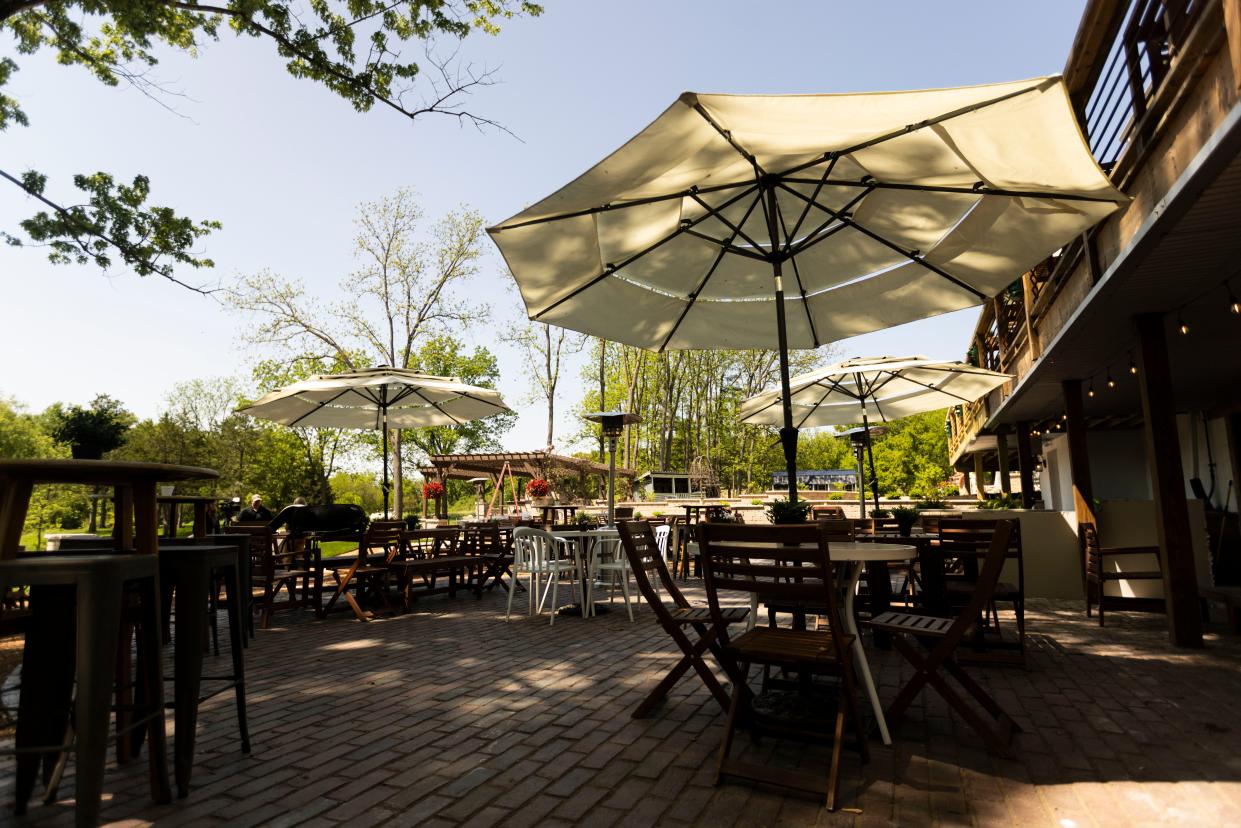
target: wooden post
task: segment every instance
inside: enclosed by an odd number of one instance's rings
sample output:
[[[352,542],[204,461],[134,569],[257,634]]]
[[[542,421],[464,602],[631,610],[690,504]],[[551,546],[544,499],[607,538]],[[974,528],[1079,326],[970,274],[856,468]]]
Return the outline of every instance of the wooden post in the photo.
[[[981,451],[976,451],[973,455],[973,459],[975,480],[976,498],[980,501],[984,500],[986,496],[985,493],[983,455]]]
[[[1174,645],[1182,647],[1202,647],[1202,622],[1185,487],[1163,314],[1139,314],[1135,319],[1138,335],[1138,367],[1147,459],[1154,498],[1157,532],[1170,638]]]
[[[1009,460],[1007,438],[1007,433],[1002,430],[996,433],[997,447],[998,471],[1000,482],[1000,486],[1002,494],[1007,495],[1011,494],[1011,484],[1009,478]]]
[[[1091,476],[1080,380],[1066,380],[1061,383],[1065,404],[1066,426],[1073,491],[1073,497],[1077,523],[1095,523],[1093,500],[1093,490]]]
[[[1224,0],[1222,4],[1225,28],[1233,73],[1233,77],[1238,89],[1241,89],[1241,0]]]
[[[1017,426],[1017,447],[1022,503],[1024,508],[1031,508],[1034,501],[1033,481],[1034,467],[1034,455],[1033,455],[1029,422],[1020,422]]]

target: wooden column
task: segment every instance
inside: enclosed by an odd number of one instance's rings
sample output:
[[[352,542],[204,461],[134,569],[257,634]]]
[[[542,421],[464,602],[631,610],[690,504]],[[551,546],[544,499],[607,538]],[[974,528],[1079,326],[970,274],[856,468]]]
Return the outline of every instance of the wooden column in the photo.
[[[1135,317],[1138,336],[1138,365],[1146,450],[1155,508],[1156,524],[1170,637],[1174,645],[1184,647],[1202,647],[1202,622],[1185,487],[1163,314],[1143,314]]]
[[[1024,508],[1031,508],[1034,501],[1034,485],[1033,481],[1034,469],[1034,455],[1032,450],[1031,433],[1031,425],[1027,422],[1020,422],[1017,426],[1017,449],[1022,502]]]
[[[1006,431],[1002,430],[996,433],[997,447],[998,473],[1000,481],[1000,485],[1002,494],[1007,495],[1011,494],[1011,486],[1009,478],[1009,457]]]
[[[1074,509],[1078,523],[1095,522],[1093,502],[1093,491],[1090,468],[1080,380],[1064,380],[1062,386],[1065,404],[1066,426],[1073,491]]]
[[[1222,0],[1225,29],[1233,73],[1234,81],[1239,89],[1241,89],[1241,0]]]
[[[979,501],[986,499],[984,479],[985,472],[983,462],[983,453],[977,450],[973,455],[976,496]]]

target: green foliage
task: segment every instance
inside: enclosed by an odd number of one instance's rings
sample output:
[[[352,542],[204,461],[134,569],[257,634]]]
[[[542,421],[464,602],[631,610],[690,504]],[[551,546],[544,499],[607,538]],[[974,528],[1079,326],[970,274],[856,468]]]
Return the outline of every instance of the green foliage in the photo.
[[[402,56],[404,45],[433,42],[438,35],[461,39],[474,30],[496,35],[500,22],[520,14],[539,15],[542,7],[524,0],[397,0],[308,0],[233,0],[217,5],[161,0],[14,0],[0,3],[0,30],[13,34],[19,56],[50,50],[61,65],[83,67],[104,84],[114,86],[124,81],[157,100],[163,91],[148,78],[148,71],[167,50],[196,54],[201,45],[219,38],[222,21],[237,35],[268,41],[291,75],[323,85],[363,113],[378,103],[409,119],[439,113],[479,127],[496,124],[463,108],[460,98],[477,87],[493,84],[491,72],[475,73],[429,57],[435,70],[419,89],[421,65]],[[50,208],[19,224],[31,241],[47,246],[52,263],[92,262],[106,269],[116,257],[141,275],[156,273],[184,285],[173,274],[175,266],[212,267],[212,260],[192,255],[197,240],[221,226],[215,221],[193,221],[163,206],[148,205],[149,179],[138,174],[130,185],[118,184],[105,172],[75,176],[73,183],[89,197],[86,205],[63,206],[45,195],[46,177],[32,170],[19,176],[0,170],[1,176]],[[17,98],[7,93],[19,64],[8,56],[0,59],[0,130],[30,123]],[[8,233],[0,233],[10,244],[21,245],[25,240]]]
[[[57,441],[49,432],[42,418],[25,413],[22,406],[14,400],[0,397],[0,458],[18,459],[27,458],[53,458],[69,456],[69,447]]]
[[[940,510],[949,508],[945,501],[941,499],[928,499],[919,500],[914,507],[917,511],[931,510]]]
[[[194,220],[176,214],[171,208],[146,204],[151,191],[147,176],[136,176],[131,185],[118,184],[105,172],[74,176],[74,186],[88,196],[87,203],[63,207],[43,197],[47,177],[29,170],[19,180],[7,175],[3,176],[51,208],[18,223],[30,240],[49,249],[48,259],[55,264],[93,264],[107,270],[113,263],[113,256],[119,254],[121,262],[141,276],[156,274],[171,278],[174,263],[196,268],[213,267],[213,261],[190,254],[199,239],[220,227],[219,222]],[[23,246],[23,238],[2,232],[5,242],[13,246]]]
[[[383,509],[383,492],[374,474],[338,472],[330,480],[334,501],[338,503],[359,505],[368,515]]]
[[[875,439],[873,449],[876,471],[882,493],[889,496],[907,492],[917,496],[931,496],[952,472],[948,462],[948,441],[943,426],[945,412],[941,410],[895,420],[887,424],[887,435]]]
[[[1002,494],[987,498],[978,504],[978,510],[1000,510],[1021,509],[1023,507],[1020,495],[1016,494]]]
[[[907,534],[917,520],[920,512],[915,508],[909,507],[895,507],[890,510],[892,518],[898,521],[898,526],[902,534]]]
[[[769,519],[773,524],[790,524],[805,523],[813,505],[808,501],[791,502],[787,499],[775,499],[767,507],[766,512]]]
[[[489,349],[479,345],[468,353],[460,340],[445,332],[430,338],[412,355],[409,368],[428,374],[455,377],[465,383],[487,388],[496,388],[500,374],[497,358]],[[501,436],[515,424],[517,415],[510,413],[490,417],[460,425],[403,430],[404,440],[426,455],[471,452],[499,449]]]
[[[107,395],[98,395],[88,407],[73,405],[67,408],[57,404],[50,407],[44,416],[49,419],[50,431],[55,439],[70,446],[72,456],[77,459],[99,459],[122,444],[126,433],[135,421],[134,416],[124,408],[120,402]]]
[[[892,511],[886,508],[877,508],[870,510],[869,517],[877,519],[886,519],[892,517]]]

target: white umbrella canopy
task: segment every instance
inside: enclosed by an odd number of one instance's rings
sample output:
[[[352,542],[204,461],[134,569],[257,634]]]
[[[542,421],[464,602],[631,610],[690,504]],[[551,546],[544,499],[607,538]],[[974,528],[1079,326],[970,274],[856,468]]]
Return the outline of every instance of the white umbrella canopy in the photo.
[[[942,361],[923,356],[905,357],[870,357],[845,360],[790,379],[790,395],[794,422],[797,428],[855,424],[877,414],[882,420],[891,420],[974,401],[1011,380],[1013,376],[954,361]],[[775,388],[742,401],[740,416],[742,422],[761,425],[778,425],[782,423],[782,391]]]
[[[388,473],[388,430],[392,428],[415,428],[456,425],[511,411],[497,391],[466,384],[455,378],[426,375],[410,370],[381,366],[338,374],[316,375],[265,395],[239,412],[288,426],[382,430],[384,463],[384,513],[388,513],[389,488]]]
[[[488,230],[514,275],[531,319],[652,350],[700,348],[779,348],[783,383],[787,386],[787,348],[806,348],[979,304],[1127,201],[1098,166],[1083,139],[1062,78],[1050,77],[976,87],[888,93],[773,96],[685,93],[637,136],[559,191]],[[791,481],[795,480],[796,434],[789,411],[782,433]]]

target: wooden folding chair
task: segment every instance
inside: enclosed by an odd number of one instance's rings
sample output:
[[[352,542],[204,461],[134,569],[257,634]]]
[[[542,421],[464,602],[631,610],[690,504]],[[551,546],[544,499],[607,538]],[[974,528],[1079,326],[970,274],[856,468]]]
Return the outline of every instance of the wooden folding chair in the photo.
[[[305,555],[293,549],[283,547],[267,523],[241,523],[224,527],[224,534],[241,534],[249,536],[250,559],[249,579],[243,579],[243,584],[249,584],[251,588],[248,605],[242,608],[248,613],[258,609],[261,613],[260,628],[268,629],[273,612],[284,609],[297,609],[312,605],[312,582],[315,574],[306,566]],[[286,591],[287,599],[283,602],[276,602],[282,590]],[[299,580],[301,584],[302,597],[296,596]]]
[[[652,688],[631,715],[635,718],[644,718],[663,702],[674,685],[692,666],[724,711],[729,709],[730,699],[703,656],[709,651],[723,664],[709,608],[693,608],[678,588],[667,568],[650,524],[645,521],[628,521],[617,525],[621,541],[639,590],[652,609],[659,623],[675,642],[682,653],[681,659]],[[721,611],[721,619],[725,624],[744,623],[749,615],[749,608],[729,608]],[[676,605],[671,610],[665,605],[658,592],[660,584]],[[692,642],[685,629],[692,628],[699,637]],[[651,572],[656,574],[658,581],[652,582]]]
[[[854,682],[852,636],[842,631],[826,531],[816,524],[784,525],[759,525],[699,523],[702,562],[711,617],[724,656],[723,662],[734,683],[726,730],[719,751],[716,782],[723,774],[824,795],[828,809],[835,810],[841,754],[846,718],[850,720],[861,759],[867,763],[869,754]],[[835,718],[830,730],[817,726],[812,715],[804,720],[786,721],[759,713],[754,704],[756,697],[747,684],[751,665],[781,668],[803,677],[795,686],[806,708],[815,709],[819,702],[806,696],[815,689],[812,676],[829,676],[837,678]],[[829,737],[833,744],[827,779],[802,771],[763,765],[731,758],[730,753],[735,730],[742,723],[756,736],[767,733],[782,737],[817,742]],[[760,595],[783,606],[811,607],[827,622],[828,630],[757,627],[731,639],[720,597],[721,590]]]
[[[990,695],[967,674],[955,659],[955,649],[981,620],[992,598],[1009,550],[1009,545],[1016,521],[1001,520],[996,522],[989,547],[971,599],[956,618],[890,612],[881,614],[869,622],[872,629],[892,634],[895,647],[915,668],[915,675],[900,692],[886,712],[889,723],[899,717],[929,683],[979,733],[990,748],[999,753],[1006,753],[1012,733],[1021,729]],[[952,676],[990,717],[990,722],[977,712],[941,673],[941,668]],[[913,645],[910,639],[918,639],[926,648],[925,654]]]
[[[986,660],[1020,663],[1024,660],[1025,628],[1024,605],[1024,568],[1020,527],[1018,523],[1012,527],[1005,558],[1015,563],[1016,582],[997,581],[983,616],[983,624],[976,629],[975,641],[979,650],[986,651]],[[946,560],[956,559],[956,573],[945,577],[946,592],[950,608],[963,607],[974,591],[979,559],[986,555],[999,521],[990,519],[970,519],[941,522],[939,552]],[[1016,642],[1005,641],[1000,630],[997,602],[1007,602],[1013,605],[1016,620],[1017,636]],[[983,631],[995,633],[991,640],[984,639]],[[1007,648],[1008,654],[999,652],[999,648]]]
[[[387,561],[400,546],[405,525],[403,521],[395,520],[382,521],[377,520],[371,522],[360,539],[356,559],[347,567],[342,566],[334,569],[336,588],[321,612],[320,617],[326,616],[334,607],[338,600],[343,597],[359,621],[368,621],[374,616],[362,608],[360,601],[369,593],[385,613],[391,610],[386,597],[386,588],[389,572]],[[354,587],[354,595],[349,592],[350,586]]]

